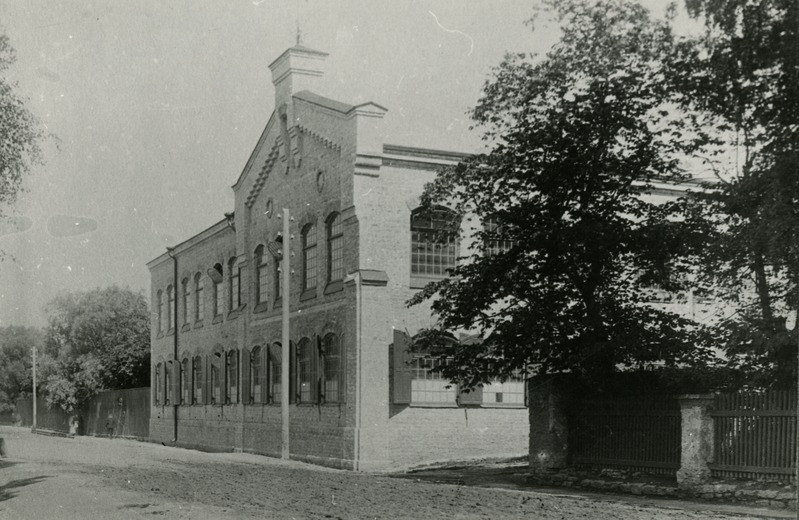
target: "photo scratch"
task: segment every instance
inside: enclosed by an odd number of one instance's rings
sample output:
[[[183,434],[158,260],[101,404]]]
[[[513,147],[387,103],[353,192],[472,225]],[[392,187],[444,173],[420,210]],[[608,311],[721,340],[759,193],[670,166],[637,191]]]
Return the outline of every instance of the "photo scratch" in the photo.
[[[460,34],[464,36],[469,39],[470,43],[470,49],[467,56],[471,56],[473,49],[474,45],[474,41],[472,37],[462,31],[454,29],[449,29],[445,27],[440,23],[436,14],[432,11],[428,11],[433,17],[437,25],[442,29],[447,32],[453,33]]]

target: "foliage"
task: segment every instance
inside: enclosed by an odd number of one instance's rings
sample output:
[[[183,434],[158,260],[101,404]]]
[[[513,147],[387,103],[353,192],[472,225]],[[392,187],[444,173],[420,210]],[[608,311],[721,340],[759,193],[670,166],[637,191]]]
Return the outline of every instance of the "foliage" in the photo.
[[[799,268],[799,118],[799,4],[793,0],[685,0],[690,14],[704,21],[706,30],[702,35],[689,37],[676,46],[669,69],[682,109],[704,114],[704,126],[714,137],[702,145],[701,152],[707,164],[716,172],[717,181],[689,201],[685,210],[687,220],[695,226],[703,240],[697,244],[702,267],[702,281],[737,310],[719,327],[731,365],[745,371],[754,386],[787,387],[795,385],[797,335],[786,330],[786,315],[790,308],[796,309]]]
[[[107,288],[64,294],[57,297],[47,305],[48,321],[45,349],[47,357],[43,369],[48,401],[70,411],[101,390],[131,388],[149,385],[149,312],[144,295],[129,290],[113,286]]]
[[[475,330],[481,341],[452,346],[443,354],[455,360],[443,374],[471,386],[522,368],[534,374],[570,372],[595,381],[607,380],[619,367],[646,367],[658,362],[670,366],[710,362],[709,335],[692,321],[642,304],[643,287],[656,283],[669,290],[680,287],[684,265],[680,260],[691,254],[682,233],[691,232],[672,218],[677,205],[657,203],[649,194],[655,182],[676,182],[683,179],[679,157],[695,150],[707,136],[686,132],[686,120],[672,109],[672,94],[666,79],[664,56],[672,54],[673,37],[667,23],[652,21],[642,6],[626,0],[550,0],[546,5],[557,14],[563,31],[560,40],[543,58],[509,54],[495,70],[472,116],[494,148],[441,173],[424,189],[423,205],[445,204],[484,223],[491,216],[501,223],[498,231],[478,230],[468,258],[453,269],[449,278],[429,284],[409,304],[430,300],[439,324],[417,336],[417,348],[446,344],[442,337],[457,330]],[[487,254],[496,238],[514,244],[507,250]]]
[[[40,149],[38,143],[42,136],[36,118],[25,106],[24,101],[15,90],[17,85],[9,82],[2,77],[15,60],[15,55],[7,36],[0,34],[0,216],[2,216],[2,208],[14,202],[21,188],[22,179],[34,163],[40,160]]]
[[[11,326],[0,328],[0,412],[14,410],[17,398],[28,396],[32,391],[32,347],[36,346],[41,352],[41,346],[43,342],[43,335],[41,330],[32,327]]]

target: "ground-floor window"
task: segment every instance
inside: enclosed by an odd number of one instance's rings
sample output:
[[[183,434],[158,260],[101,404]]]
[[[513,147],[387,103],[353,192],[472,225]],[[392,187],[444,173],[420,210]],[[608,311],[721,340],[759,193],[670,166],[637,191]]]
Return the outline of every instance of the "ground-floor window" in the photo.
[[[325,336],[322,343],[324,382],[324,401],[330,403],[335,403],[344,402],[345,393],[343,363],[343,359],[340,338],[332,333]]]
[[[282,387],[282,345],[279,343],[275,343],[271,345],[268,358],[269,362],[268,370],[269,372],[269,392],[268,403],[281,403]]]
[[[190,377],[189,360],[188,358],[184,358],[181,363],[180,378],[181,400],[181,404],[191,404],[190,392],[189,377]]]
[[[262,402],[263,372],[261,365],[262,349],[256,345],[250,353],[250,377],[249,402],[259,404]]]
[[[195,404],[199,404],[203,402],[203,394],[202,361],[202,356],[195,356],[193,359],[193,398],[192,402]]]
[[[226,373],[227,377],[226,398],[226,403],[230,404],[234,404],[238,402],[238,353],[236,350],[232,350],[227,353],[226,360]]]
[[[211,404],[222,404],[222,370],[224,367],[221,353],[214,353],[210,369],[211,383]]]
[[[297,403],[313,403],[315,400],[315,362],[315,352],[311,341],[307,338],[303,338],[299,343],[297,347]]]
[[[426,357],[414,357],[411,362],[412,369],[411,388],[411,402],[422,404],[443,404],[447,403],[456,404],[457,388],[435,370],[449,363],[449,360]]]
[[[155,368],[154,386],[155,400],[155,404],[158,405],[162,404],[163,400],[162,391],[163,388],[162,383],[162,364],[158,363]]]
[[[165,369],[165,405],[169,405],[173,403],[172,386],[172,382],[173,362],[167,362]]]

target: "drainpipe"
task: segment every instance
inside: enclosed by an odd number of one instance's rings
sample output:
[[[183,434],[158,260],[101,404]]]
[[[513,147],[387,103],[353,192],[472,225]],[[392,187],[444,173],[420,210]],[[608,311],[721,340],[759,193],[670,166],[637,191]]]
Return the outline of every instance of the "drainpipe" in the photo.
[[[175,247],[167,247],[167,253],[173,261],[173,278],[174,296],[173,311],[174,321],[173,325],[174,329],[173,340],[173,363],[177,364],[172,366],[174,370],[173,377],[177,377],[179,382],[181,367],[178,352],[179,331],[178,322],[178,265],[177,258],[174,252]],[[176,445],[178,437],[178,414],[180,399],[180,395],[173,395],[173,436],[172,443]],[[180,391],[180,385],[173,381],[173,388],[178,387],[178,394]]]
[[[354,466],[354,471],[360,471],[361,451],[361,432],[360,432],[362,420],[362,366],[361,356],[362,334],[362,294],[361,275],[359,270],[349,275],[356,285],[356,291],[355,295],[356,301],[356,327],[355,342],[356,364],[356,402],[354,439],[355,443]]]

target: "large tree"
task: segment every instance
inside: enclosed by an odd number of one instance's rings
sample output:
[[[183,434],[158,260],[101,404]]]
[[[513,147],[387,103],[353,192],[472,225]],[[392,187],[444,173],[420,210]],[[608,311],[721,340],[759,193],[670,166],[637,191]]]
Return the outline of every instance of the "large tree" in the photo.
[[[26,108],[24,98],[17,92],[17,84],[9,81],[5,77],[9,68],[15,61],[15,54],[7,36],[0,34],[0,218],[6,207],[14,202],[22,186],[22,180],[34,163],[40,159],[39,142],[42,134],[35,116]]]
[[[719,334],[724,337],[730,365],[743,370],[752,385],[785,387],[796,384],[796,333],[785,328],[788,310],[797,308],[799,268],[799,4],[794,0],[685,0],[689,13],[705,23],[705,32],[685,38],[676,48],[669,68],[671,81],[683,110],[703,114],[705,130],[712,136],[699,150],[707,165],[718,175],[716,181],[689,201],[685,216],[701,230],[701,279],[734,309],[719,326]]]
[[[674,112],[663,60],[672,50],[673,36],[666,22],[653,20],[645,8],[634,2],[622,0],[550,0],[545,5],[557,15],[562,31],[561,38],[545,56],[508,55],[489,79],[472,115],[492,149],[443,172],[426,188],[422,203],[431,208],[443,203],[486,224],[476,235],[475,246],[446,279],[430,284],[410,301],[413,305],[429,299],[439,324],[417,335],[417,346],[428,347],[457,330],[474,330],[480,340],[449,347],[443,353],[454,360],[443,374],[466,385],[475,385],[525,368],[531,375],[568,372],[596,381],[605,381],[620,367],[649,367],[654,364],[681,365],[708,362],[707,338],[694,322],[643,304],[644,288],[654,284],[673,290],[683,283],[681,259],[691,252],[683,248],[680,223],[671,218],[674,204],[658,204],[648,195],[654,183],[684,181],[679,157],[692,151],[703,136],[683,131],[686,119]]]
[[[43,370],[48,403],[60,405],[65,411],[77,408],[86,399],[102,390],[140,387],[149,385],[150,346],[149,341],[149,311],[144,295],[116,286],[105,288],[64,294],[57,297],[47,305],[48,318],[45,347],[46,359]]]
[[[32,351],[33,347],[41,348],[43,341],[43,335],[40,329],[30,327],[14,326],[0,328],[0,412],[14,410],[17,399],[32,393]]]

